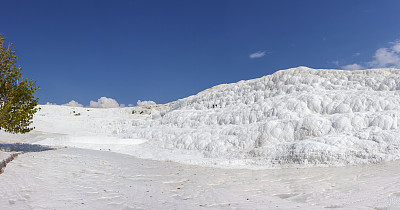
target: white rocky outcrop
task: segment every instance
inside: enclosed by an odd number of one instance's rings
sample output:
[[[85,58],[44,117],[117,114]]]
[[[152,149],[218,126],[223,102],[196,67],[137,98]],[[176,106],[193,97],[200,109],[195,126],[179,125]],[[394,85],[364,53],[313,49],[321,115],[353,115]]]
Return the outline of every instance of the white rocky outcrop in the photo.
[[[280,71],[261,78],[216,86],[189,97],[168,104],[121,108],[99,109],[59,106],[42,106],[42,110],[36,115],[34,124],[38,131],[78,135],[97,135],[110,136],[123,139],[146,139],[142,146],[159,159],[166,159],[205,165],[212,164],[259,166],[270,168],[283,167],[301,167],[358,164],[400,159],[400,70],[392,69],[377,69],[353,71],[314,69],[300,67]],[[172,156],[162,156],[160,151],[169,151]],[[52,145],[62,145],[61,141],[54,140]]]
[[[269,165],[342,165],[373,162],[400,158],[400,133],[399,126],[400,104],[400,70],[392,69],[378,69],[355,71],[312,69],[305,67],[301,67],[280,71],[261,78],[230,84],[219,85],[184,99],[178,100],[162,119],[145,128],[134,130],[135,135],[146,138],[160,140],[163,148],[191,150],[198,151],[209,158],[226,158],[251,159],[252,164]]]

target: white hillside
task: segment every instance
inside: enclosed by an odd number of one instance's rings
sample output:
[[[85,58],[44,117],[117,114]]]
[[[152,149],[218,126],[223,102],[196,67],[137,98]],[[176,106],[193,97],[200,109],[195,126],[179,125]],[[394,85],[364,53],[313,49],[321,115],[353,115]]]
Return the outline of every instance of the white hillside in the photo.
[[[324,70],[301,67],[280,71],[261,78],[230,84],[219,85],[184,99],[179,100],[161,109],[148,110],[143,114],[129,114],[134,108],[99,109],[83,112],[78,121],[74,121],[75,129],[87,129],[88,133],[106,134],[119,138],[148,140],[141,145],[160,159],[164,159],[160,151],[169,152],[174,155],[164,158],[198,164],[237,165],[270,167],[299,167],[360,164],[400,158],[400,131],[398,118],[400,114],[400,70],[390,69],[380,69],[356,71]],[[50,112],[40,117],[40,112],[34,122],[39,130],[46,131],[45,127],[39,126],[49,119],[56,123]],[[41,114],[47,109],[66,109],[66,107],[44,106]],[[52,144],[65,144],[56,139],[52,139]],[[102,118],[103,113],[112,118]],[[179,154],[185,154],[185,159],[181,158]],[[61,133],[63,128],[55,129]]]
[[[173,149],[198,150],[208,157],[237,158],[251,158],[255,164],[267,165],[276,164],[326,164],[341,165],[381,161],[399,158],[400,131],[397,126],[400,107],[400,71],[392,69],[382,69],[359,71],[318,70],[300,67],[282,71],[257,79],[230,84],[217,86],[190,97],[177,101],[171,110],[157,124],[145,129],[140,129],[133,131],[141,137],[160,140],[165,148]]]

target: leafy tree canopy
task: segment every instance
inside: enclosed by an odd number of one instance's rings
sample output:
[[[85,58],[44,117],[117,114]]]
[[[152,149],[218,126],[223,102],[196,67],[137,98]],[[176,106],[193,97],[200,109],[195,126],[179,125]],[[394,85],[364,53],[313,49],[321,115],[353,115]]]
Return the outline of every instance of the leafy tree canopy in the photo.
[[[16,49],[13,43],[6,43],[6,37],[2,34],[0,34],[0,130],[3,129],[7,132],[14,133],[26,133],[34,129],[29,127],[32,122],[32,118],[39,108],[37,108],[38,103],[38,99],[35,99],[34,95],[35,91],[39,90],[40,88],[36,86],[36,81],[33,80],[23,79],[21,72],[22,67],[17,67],[16,64],[18,58],[15,54]]]

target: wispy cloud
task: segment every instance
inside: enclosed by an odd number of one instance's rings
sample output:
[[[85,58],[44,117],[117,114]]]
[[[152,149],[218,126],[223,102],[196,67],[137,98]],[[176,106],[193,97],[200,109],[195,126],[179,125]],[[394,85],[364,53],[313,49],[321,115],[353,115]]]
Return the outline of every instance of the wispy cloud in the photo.
[[[372,68],[400,68],[400,40],[397,41],[389,43],[389,47],[385,47],[377,49],[373,58],[371,61],[365,63],[365,66]],[[362,64],[353,63],[355,64],[351,64],[343,66],[342,67],[342,68],[348,70],[365,69]],[[359,56],[360,54],[361,53],[356,53],[352,56]]]
[[[396,42],[395,42],[392,47],[392,50],[397,53],[400,53],[400,40]]]
[[[339,66],[340,62],[337,60],[333,61],[330,63],[337,65],[335,66]]]
[[[365,68],[358,64],[350,64],[348,65],[343,66],[341,67],[345,70],[360,70]]]
[[[397,41],[390,44],[392,45],[388,48],[380,48],[375,52],[374,59],[367,64],[372,67],[391,67],[400,68],[400,41]]]
[[[264,57],[266,55],[266,51],[260,51],[253,53],[248,56],[251,58],[251,59]]]

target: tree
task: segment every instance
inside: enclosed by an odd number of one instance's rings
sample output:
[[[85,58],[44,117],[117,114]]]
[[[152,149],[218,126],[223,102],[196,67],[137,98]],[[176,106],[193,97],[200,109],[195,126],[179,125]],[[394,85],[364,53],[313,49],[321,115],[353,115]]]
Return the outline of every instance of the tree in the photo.
[[[13,43],[5,43],[6,37],[2,34],[0,34],[0,130],[3,129],[7,132],[14,133],[27,133],[35,128],[30,127],[34,115],[38,110],[37,106],[38,104],[38,99],[35,99],[34,95],[35,91],[39,90],[40,88],[36,86],[36,81],[33,80],[23,79],[21,72],[22,67],[17,67],[16,64],[18,58],[15,54],[16,49]]]

